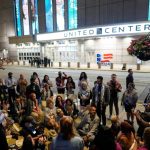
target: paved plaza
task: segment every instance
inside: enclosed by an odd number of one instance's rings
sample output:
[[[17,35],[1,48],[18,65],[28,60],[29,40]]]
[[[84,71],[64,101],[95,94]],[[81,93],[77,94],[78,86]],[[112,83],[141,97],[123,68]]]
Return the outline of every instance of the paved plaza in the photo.
[[[127,71],[117,71],[113,70],[111,71],[93,70],[86,70],[68,69],[63,69],[45,68],[26,67],[16,66],[5,66],[5,70],[0,69],[0,78],[5,79],[7,76],[8,72],[13,72],[13,76],[18,79],[20,74],[24,74],[25,77],[28,81],[29,82],[30,77],[33,72],[37,72],[39,74],[39,78],[42,80],[45,74],[49,75],[50,79],[53,83],[53,87],[52,90],[53,90],[55,95],[57,94],[56,91],[55,79],[59,71],[65,72],[68,76],[72,76],[76,84],[76,88],[75,93],[76,95],[78,91],[77,87],[78,83],[78,79],[81,72],[84,71],[86,72],[89,80],[90,86],[92,88],[94,84],[93,84],[97,77],[99,75],[103,76],[104,80],[104,83],[108,82],[110,79],[111,74],[113,73],[117,74],[117,77],[121,84],[122,84],[123,90],[124,92],[125,88],[125,85],[127,73]],[[134,72],[134,74],[133,74],[136,87],[139,96],[141,94],[147,85],[150,84],[150,79],[149,81],[150,75],[150,73],[148,72]],[[119,106],[120,112],[119,116],[121,120],[127,119],[126,118],[124,109],[120,104],[120,100],[119,102]],[[143,106],[143,101],[144,100],[140,99],[138,101],[137,107],[136,109],[143,111],[144,107]],[[109,113],[108,112],[108,106],[107,108],[107,112],[106,113],[108,118]],[[120,99],[121,99],[123,91],[120,94]],[[136,122],[135,124],[135,128],[137,128]],[[108,121],[108,125],[110,123],[109,119]]]

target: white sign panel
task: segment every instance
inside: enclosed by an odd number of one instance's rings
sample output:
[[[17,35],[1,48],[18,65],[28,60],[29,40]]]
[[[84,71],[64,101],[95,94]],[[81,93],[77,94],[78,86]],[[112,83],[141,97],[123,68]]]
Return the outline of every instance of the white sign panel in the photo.
[[[50,33],[42,34],[38,34],[37,37],[37,41],[43,41],[52,40],[67,39],[71,39],[83,37],[88,37],[97,36],[96,29],[97,28],[89,28],[87,29],[73,30],[60,32]]]
[[[150,22],[145,22],[145,23],[127,24],[122,24],[110,26],[102,26],[90,28],[81,29],[75,30],[71,30],[59,32],[52,33],[40,34],[37,35],[37,41],[47,41],[51,40],[68,39],[82,38],[87,37],[97,37],[106,36],[121,35],[132,34],[145,33],[150,32]]]

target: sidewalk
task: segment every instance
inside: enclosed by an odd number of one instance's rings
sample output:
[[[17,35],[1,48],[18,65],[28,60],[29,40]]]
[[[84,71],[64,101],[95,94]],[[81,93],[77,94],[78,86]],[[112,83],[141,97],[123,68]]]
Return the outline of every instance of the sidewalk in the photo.
[[[126,66],[123,71],[123,64],[111,64],[107,65],[101,64],[101,65],[86,63],[88,64],[83,64],[79,62],[76,63],[72,62],[51,62],[51,67],[48,66],[47,68],[60,69],[71,69],[76,70],[74,69],[83,70],[97,70],[108,71],[112,71],[127,72],[128,69],[131,68],[132,68],[134,72],[137,72],[150,73],[150,69],[149,65],[138,65],[126,64]],[[19,61],[21,62],[11,62],[7,64],[5,62],[4,67],[7,66],[13,65],[18,66],[24,67],[22,66],[29,67],[27,66],[31,67],[31,65],[27,62]],[[45,67],[41,65],[40,68],[44,68]],[[35,65],[34,67],[36,67]]]

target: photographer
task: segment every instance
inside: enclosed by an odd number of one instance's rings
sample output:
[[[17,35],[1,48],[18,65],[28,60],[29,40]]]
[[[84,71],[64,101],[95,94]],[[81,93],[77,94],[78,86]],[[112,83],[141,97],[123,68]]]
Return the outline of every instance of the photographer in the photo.
[[[115,106],[116,116],[119,117],[119,113],[118,100],[119,98],[118,93],[121,92],[122,88],[122,87],[119,81],[117,81],[117,75],[116,74],[112,74],[111,76],[111,80],[106,84],[109,86],[110,90],[110,97],[109,110],[110,114],[109,119],[111,118],[113,110],[113,104]]]
[[[58,94],[64,94],[65,92],[65,80],[67,79],[67,75],[63,72],[63,74],[60,70],[58,73],[58,77],[55,79],[56,81],[57,90]]]
[[[23,128],[20,133],[24,138],[24,140],[22,148],[23,150],[27,150],[39,148],[42,150],[46,149],[45,148],[46,137],[42,134],[44,134],[44,127],[40,125],[38,127],[35,123],[35,119],[34,121],[33,117],[29,116],[24,120],[23,127]]]
[[[150,127],[150,103],[146,103],[145,105],[144,103],[145,109],[145,111],[144,112],[140,112],[138,109],[135,114],[137,122],[137,123],[139,126],[137,133],[138,136],[142,138],[144,130],[146,127]]]

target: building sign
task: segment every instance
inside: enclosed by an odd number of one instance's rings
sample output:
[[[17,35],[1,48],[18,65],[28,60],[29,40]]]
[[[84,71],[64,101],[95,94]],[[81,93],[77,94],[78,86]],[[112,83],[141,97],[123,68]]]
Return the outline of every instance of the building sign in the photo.
[[[54,40],[68,39],[72,39],[82,37],[90,37],[94,36],[92,37],[96,36],[96,28],[87,28],[89,29],[74,30],[70,31],[58,32],[53,33],[39,34],[37,36],[37,41],[41,41]]]
[[[144,22],[146,23],[129,24],[122,24],[110,26],[104,26],[89,28],[75,30],[71,30],[59,32],[52,33],[46,34],[41,34],[37,35],[37,41],[55,40],[60,39],[70,39],[90,37],[96,37],[107,36],[111,36],[133,34],[146,33],[150,32],[150,22]]]

